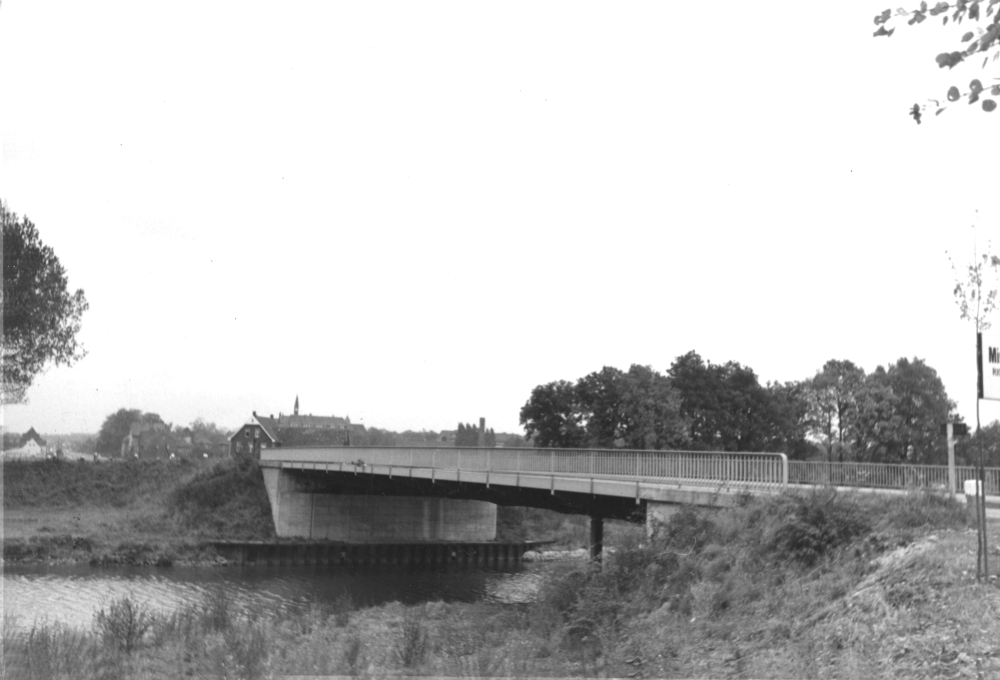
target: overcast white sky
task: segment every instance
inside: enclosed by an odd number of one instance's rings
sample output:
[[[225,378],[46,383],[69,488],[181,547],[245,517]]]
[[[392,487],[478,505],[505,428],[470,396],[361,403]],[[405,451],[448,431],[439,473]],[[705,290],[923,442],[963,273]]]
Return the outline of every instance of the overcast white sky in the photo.
[[[519,431],[518,412],[537,384],[639,362],[665,372],[675,357],[693,349],[712,362],[740,361],[766,381],[808,378],[829,358],[851,359],[869,371],[904,356],[923,358],[938,371],[967,421],[975,418],[974,330],[958,320],[946,248],[967,259],[977,207],[981,234],[999,226],[995,143],[1000,117],[960,104],[917,127],[906,109],[982,73],[978,65],[939,73],[933,55],[953,47],[955,34],[933,20],[875,41],[873,19],[886,0],[827,3],[502,2],[122,3],[6,0],[0,12],[3,156],[0,194],[11,210],[30,216],[90,302],[80,338],[90,354],[75,366],[49,369],[29,391],[29,403],[5,408],[6,428],[54,433],[97,431],[107,414],[123,407],[154,411],[170,422],[188,424],[198,416],[234,428],[252,413],[289,413],[298,394],[304,413],[346,415],[369,426],[440,430],[483,417],[498,431]],[[993,403],[983,405],[984,422],[1000,416]]]

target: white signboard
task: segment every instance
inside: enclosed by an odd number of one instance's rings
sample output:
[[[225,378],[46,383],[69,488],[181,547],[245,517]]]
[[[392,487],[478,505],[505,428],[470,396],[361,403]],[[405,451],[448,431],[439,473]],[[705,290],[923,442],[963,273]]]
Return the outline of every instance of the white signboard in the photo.
[[[1000,400],[1000,335],[981,334],[979,374],[980,399]]]

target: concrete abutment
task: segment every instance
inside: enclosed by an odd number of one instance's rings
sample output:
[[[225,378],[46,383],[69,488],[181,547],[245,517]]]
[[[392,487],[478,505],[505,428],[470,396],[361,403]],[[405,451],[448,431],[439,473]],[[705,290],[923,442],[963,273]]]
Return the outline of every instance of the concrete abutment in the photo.
[[[427,541],[470,542],[493,541],[496,536],[496,505],[483,501],[411,496],[346,494],[331,492],[321,483],[322,479],[310,477],[313,473],[291,472],[278,468],[262,468],[264,480],[271,506],[276,535],[281,538],[358,542]]]

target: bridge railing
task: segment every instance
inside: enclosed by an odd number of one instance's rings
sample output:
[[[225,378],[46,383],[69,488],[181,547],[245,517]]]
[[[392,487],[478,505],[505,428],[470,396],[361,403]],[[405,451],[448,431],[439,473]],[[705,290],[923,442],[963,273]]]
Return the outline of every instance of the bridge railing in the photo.
[[[948,488],[948,466],[870,463],[807,461],[789,461],[789,483],[794,484],[807,484],[811,485],[901,489],[914,488]],[[986,468],[986,495],[1000,495],[1000,468]],[[971,466],[956,466],[957,491],[961,493],[964,481],[976,478],[976,469]]]
[[[316,462],[441,469],[484,472],[565,475],[716,487],[743,488],[783,488],[788,482],[788,461],[784,454],[757,453],[576,449],[389,447],[298,448],[280,447],[262,451],[261,460],[278,460],[288,457]]]

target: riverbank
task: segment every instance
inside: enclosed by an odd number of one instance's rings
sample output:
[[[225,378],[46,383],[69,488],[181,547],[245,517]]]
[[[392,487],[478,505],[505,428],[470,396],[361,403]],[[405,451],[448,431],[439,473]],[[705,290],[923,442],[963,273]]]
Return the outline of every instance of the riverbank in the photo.
[[[98,463],[52,459],[44,461],[8,461],[4,463],[4,560],[14,562],[83,562],[110,565],[214,564],[221,560],[206,542],[223,537],[265,541],[274,538],[269,506],[259,470],[255,466],[215,461],[115,461]]]
[[[46,663],[52,677],[175,677],[179,667],[192,676],[265,677],[272,675],[462,676],[749,677],[992,677],[999,674],[1000,594],[995,580],[976,583],[976,533],[966,527],[966,508],[947,499],[917,493],[891,498],[822,492],[810,496],[751,499],[742,507],[715,511],[681,510],[655,540],[622,544],[607,555],[603,567],[575,560],[553,565],[533,602],[507,605],[429,603],[408,607],[395,603],[356,610],[346,598],[334,606],[291,609],[270,615],[240,610],[211,595],[200,605],[148,620],[148,626],[130,645],[105,631],[97,617],[94,628],[80,631],[42,625],[32,631],[5,625],[5,653],[9,669]],[[990,527],[992,572],[1000,570],[1000,530]]]
[[[220,540],[276,542],[270,508],[260,469],[250,463],[193,460],[88,462],[52,459],[43,461],[7,461],[4,465],[4,561],[17,562],[149,566],[228,564],[211,544]],[[548,550],[577,550],[588,546],[589,518],[530,508],[502,508],[498,509],[497,542],[506,543],[545,542]],[[605,539],[608,545],[643,535],[642,526],[608,520]]]

